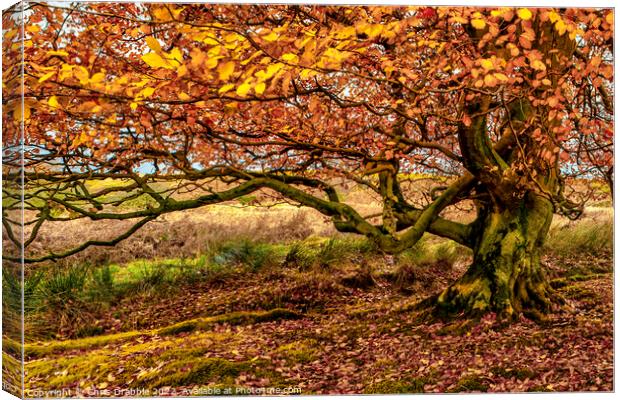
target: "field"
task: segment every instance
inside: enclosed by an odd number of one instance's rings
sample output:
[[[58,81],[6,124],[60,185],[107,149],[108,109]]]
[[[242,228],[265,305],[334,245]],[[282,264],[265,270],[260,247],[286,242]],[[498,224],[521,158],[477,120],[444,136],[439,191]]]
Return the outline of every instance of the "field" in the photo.
[[[25,368],[27,396],[39,397],[63,395],[101,396],[126,395],[388,393],[447,392],[613,391],[613,287],[612,239],[613,209],[603,206],[589,207],[578,222],[555,217],[542,259],[554,286],[567,303],[539,323],[524,318],[513,324],[498,324],[492,314],[475,323],[464,320],[441,321],[417,309],[415,304],[441,290],[464,273],[472,258],[468,249],[430,235],[398,257],[379,253],[364,237],[336,233],[328,220],[313,211],[282,203],[268,203],[269,207],[250,205],[244,200],[161,217],[113,249],[95,248],[59,263],[28,268],[27,275]],[[36,245],[42,250],[64,241],[114,233],[122,223],[86,224],[80,221],[46,229]],[[17,341],[4,337],[3,372],[9,375],[20,346]],[[379,205],[358,193],[349,192],[346,199],[371,214]],[[20,290],[4,274],[4,293]],[[467,211],[452,210],[468,219]]]

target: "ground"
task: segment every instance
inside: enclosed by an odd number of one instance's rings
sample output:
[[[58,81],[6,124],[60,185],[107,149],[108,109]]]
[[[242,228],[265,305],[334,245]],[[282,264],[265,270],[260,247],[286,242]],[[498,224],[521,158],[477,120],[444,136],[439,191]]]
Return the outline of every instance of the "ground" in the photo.
[[[299,233],[309,220],[295,214],[286,234],[209,241],[195,256],[150,258],[131,257],[121,252],[118,259],[95,265],[68,263],[29,276],[38,285],[27,307],[26,365],[26,394],[34,397],[66,395],[100,396],[174,394],[231,394],[267,393],[260,390],[278,390],[294,394],[457,392],[613,391],[613,266],[611,254],[612,212],[607,208],[592,208],[581,222],[555,221],[542,259],[553,286],[566,300],[566,305],[554,311],[544,322],[534,322],[524,318],[512,324],[499,323],[491,313],[478,321],[458,319],[442,322],[415,307],[420,301],[436,293],[462,275],[471,259],[469,249],[429,236],[414,248],[397,257],[381,254],[362,238],[313,229]],[[20,345],[6,336],[3,341],[4,372],[9,373]],[[166,254],[173,253],[179,237],[160,237],[170,226],[163,224],[159,233],[148,231]],[[185,221],[195,232],[199,225]]]

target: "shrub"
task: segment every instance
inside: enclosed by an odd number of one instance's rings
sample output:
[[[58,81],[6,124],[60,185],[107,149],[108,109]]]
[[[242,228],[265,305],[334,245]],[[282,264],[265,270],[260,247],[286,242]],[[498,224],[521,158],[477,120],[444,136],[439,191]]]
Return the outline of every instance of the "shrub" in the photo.
[[[271,245],[257,243],[248,239],[244,239],[236,241],[226,242],[218,249],[212,257],[213,264],[227,266],[243,266],[249,268],[253,273],[265,267],[276,265],[275,254]]]

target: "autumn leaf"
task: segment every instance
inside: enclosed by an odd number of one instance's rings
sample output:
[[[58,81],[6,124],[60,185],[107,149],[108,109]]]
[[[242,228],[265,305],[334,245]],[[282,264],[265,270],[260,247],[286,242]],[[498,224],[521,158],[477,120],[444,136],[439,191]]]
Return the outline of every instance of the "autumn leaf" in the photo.
[[[505,83],[509,81],[509,77],[502,73],[494,73],[493,76],[499,81],[503,83]]]
[[[277,40],[279,36],[274,32],[270,32],[270,33],[264,36],[262,36],[262,39],[269,42],[272,42]]]
[[[223,85],[218,91],[219,94],[222,94],[227,92],[233,89],[236,86],[233,84],[225,84],[227,85]]]
[[[105,74],[101,72],[100,72],[93,74],[93,76],[89,79],[90,83],[98,83],[102,82],[105,78]]]
[[[493,87],[496,86],[497,82],[497,80],[493,75],[489,74],[484,77],[484,84],[489,87]]]
[[[489,71],[493,69],[494,69],[494,65],[492,61],[488,59],[482,59],[484,60],[480,60],[480,64],[485,71]]]
[[[517,13],[518,17],[523,20],[530,20],[532,17],[532,13],[529,9],[525,8],[522,8],[517,11]]]
[[[217,70],[219,74],[219,79],[223,81],[227,81],[231,76],[234,72],[235,68],[235,63],[231,61],[229,61],[218,67]]]
[[[471,21],[471,25],[476,29],[480,30],[485,28],[486,24],[484,20],[480,19],[472,19]]]
[[[531,65],[533,69],[541,71],[545,71],[546,70],[546,66],[542,61],[538,60],[533,60],[535,61],[532,61]]]
[[[16,104],[13,109],[13,117],[14,121],[19,122],[21,122],[30,118],[31,114],[31,110],[27,103],[23,105],[23,111],[22,108],[22,103],[20,102],[16,102]]]
[[[69,53],[65,51],[61,50],[60,51],[56,50],[52,50],[54,51],[48,51],[45,53],[49,56],[58,56],[65,57],[69,56]]]
[[[245,97],[252,87],[251,85],[247,83],[243,83],[243,84],[239,86],[236,90],[236,94],[242,97]]]
[[[608,12],[605,18],[605,20],[609,25],[613,26],[614,24],[614,15],[613,11],[609,11],[611,12]]]
[[[296,54],[290,53],[289,53],[282,55],[281,59],[282,58],[285,61],[291,62],[292,61],[296,61],[298,60],[298,56]]]
[[[54,108],[58,108],[59,106],[58,100],[56,96],[51,96],[48,100],[48,105]]]
[[[168,67],[169,65],[167,61],[158,54],[156,53],[147,53],[141,57],[144,62],[151,67],[154,68]]]
[[[158,40],[151,36],[146,36],[145,40],[149,48],[155,52],[158,53],[162,52],[162,49],[160,44]]]
[[[56,72],[52,71],[52,72],[47,73],[40,77],[38,80],[39,83],[42,83],[49,79],[53,76],[54,76]]]
[[[264,82],[259,82],[255,87],[255,93],[258,95],[260,95],[264,93],[266,86]]]
[[[563,20],[562,21],[561,19],[557,21],[554,26],[556,30],[560,36],[564,35],[567,29],[566,25]]]

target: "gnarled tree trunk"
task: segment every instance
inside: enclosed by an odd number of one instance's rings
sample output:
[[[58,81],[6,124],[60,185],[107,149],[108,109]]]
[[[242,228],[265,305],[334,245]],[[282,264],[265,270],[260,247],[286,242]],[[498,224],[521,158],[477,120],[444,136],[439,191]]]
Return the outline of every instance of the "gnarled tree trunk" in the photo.
[[[476,225],[473,262],[466,273],[456,282],[442,292],[437,299],[437,307],[439,312],[445,315],[465,314],[469,316],[478,316],[487,312],[496,312],[500,318],[515,318],[520,312],[539,318],[541,314],[549,311],[556,297],[548,283],[540,262],[540,250],[548,232],[553,213],[552,204],[543,197],[529,193],[514,207],[502,209],[489,208],[482,211]]]

